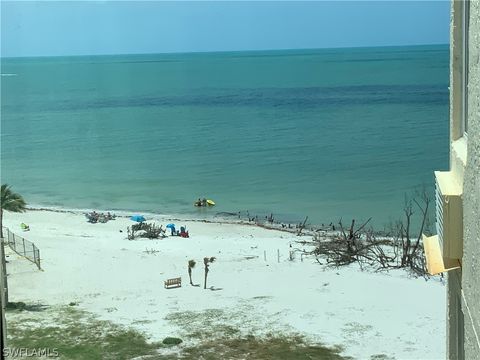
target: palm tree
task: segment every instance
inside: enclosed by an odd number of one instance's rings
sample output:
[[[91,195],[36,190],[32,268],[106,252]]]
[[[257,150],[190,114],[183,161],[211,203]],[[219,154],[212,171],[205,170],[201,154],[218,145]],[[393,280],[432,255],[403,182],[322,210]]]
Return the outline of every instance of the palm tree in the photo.
[[[205,257],[204,259],[205,271],[204,288],[205,290],[206,288],[207,281],[207,277],[209,270],[209,263],[213,263],[214,262],[216,258],[214,257],[209,257],[211,258]]]
[[[4,287],[4,292],[3,296],[7,305],[8,303],[8,290],[5,255],[3,237],[3,210],[15,212],[21,212],[25,211],[26,204],[23,198],[18,194],[13,192],[7,184],[3,184],[1,187],[1,191],[0,198],[1,196],[0,207],[0,237],[2,241],[0,245],[0,258],[3,278],[0,282],[0,286]]]
[[[188,272],[190,280],[190,283],[193,287],[192,276],[192,270],[195,266],[196,264],[195,260],[189,260],[188,263]]]
[[[4,183],[1,187],[1,193],[0,216],[0,237],[3,238],[3,226],[2,228],[3,220],[3,210],[14,212],[24,212],[26,208],[26,204],[22,196],[12,191],[10,186]]]

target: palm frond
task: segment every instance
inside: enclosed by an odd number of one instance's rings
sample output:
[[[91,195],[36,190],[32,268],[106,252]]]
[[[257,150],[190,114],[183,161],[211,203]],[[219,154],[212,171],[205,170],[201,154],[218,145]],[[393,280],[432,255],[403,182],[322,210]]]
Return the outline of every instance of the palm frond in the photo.
[[[2,184],[1,189],[1,193],[0,200],[1,200],[0,207],[4,210],[15,212],[22,212],[26,210],[26,203],[22,196],[12,191],[10,186],[7,184]]]

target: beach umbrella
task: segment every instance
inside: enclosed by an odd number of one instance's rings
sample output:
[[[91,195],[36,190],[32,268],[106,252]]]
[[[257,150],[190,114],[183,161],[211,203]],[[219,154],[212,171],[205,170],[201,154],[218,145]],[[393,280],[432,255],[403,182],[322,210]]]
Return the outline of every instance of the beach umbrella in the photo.
[[[172,229],[173,228],[174,229],[175,228],[175,224],[171,223],[167,225],[166,224],[166,228],[168,228]]]
[[[138,222],[142,222],[146,221],[145,217],[141,215],[134,215],[130,217],[130,220]]]

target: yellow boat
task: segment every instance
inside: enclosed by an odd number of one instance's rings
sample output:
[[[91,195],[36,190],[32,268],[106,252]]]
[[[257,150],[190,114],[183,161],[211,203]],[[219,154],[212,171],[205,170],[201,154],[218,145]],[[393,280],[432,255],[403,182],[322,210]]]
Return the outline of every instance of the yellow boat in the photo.
[[[214,206],[215,204],[216,203],[212,200],[209,199],[206,201],[208,206]]]

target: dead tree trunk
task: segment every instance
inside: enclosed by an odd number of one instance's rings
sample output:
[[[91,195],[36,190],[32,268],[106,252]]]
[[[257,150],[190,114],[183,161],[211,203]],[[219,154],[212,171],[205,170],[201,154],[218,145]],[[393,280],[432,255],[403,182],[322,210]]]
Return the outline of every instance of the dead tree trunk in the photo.
[[[213,263],[214,262],[216,258],[214,257],[209,257],[211,258],[205,257],[204,260],[205,270],[204,285],[204,289],[206,289],[207,282],[207,278],[209,270],[209,263]]]
[[[190,282],[191,283],[189,284],[193,286],[192,277],[192,271],[189,265],[188,269],[188,273]]]
[[[306,216],[306,217],[302,224],[300,224],[299,231],[298,229],[297,236],[299,236],[300,235],[302,231],[305,227],[306,223],[308,219],[308,216]]]

